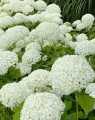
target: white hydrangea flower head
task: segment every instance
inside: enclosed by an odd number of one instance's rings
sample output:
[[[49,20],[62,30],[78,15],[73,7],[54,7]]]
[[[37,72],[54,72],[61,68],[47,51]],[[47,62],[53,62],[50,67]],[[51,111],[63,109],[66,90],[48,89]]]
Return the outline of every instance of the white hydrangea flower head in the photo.
[[[77,25],[76,28],[77,29],[80,31],[80,30],[85,29],[85,25],[82,23],[81,23]]]
[[[25,48],[27,46],[27,50],[26,51],[28,51],[29,49],[31,49],[31,46],[33,46],[32,49],[35,49],[39,51],[41,51],[41,46],[37,42],[33,42],[34,39],[32,40],[30,36],[35,34],[32,34],[34,30],[32,32],[30,32],[30,35],[28,37],[25,37],[25,39],[21,40],[16,43],[16,47],[18,49],[18,48],[21,49],[21,48]],[[39,46],[38,48],[36,46]],[[33,39],[33,36],[32,36]],[[36,37],[36,36],[35,37]],[[38,44],[38,45],[37,44]],[[35,46],[35,47],[34,46]]]
[[[28,20],[33,23],[42,22],[43,20],[43,16],[40,14],[33,14],[35,15],[30,15],[28,16]]]
[[[26,46],[25,51],[28,51],[34,49],[38,51],[39,53],[41,50],[41,46],[36,42],[32,42],[30,43]]]
[[[29,5],[26,5],[26,6],[22,8],[22,12],[27,15],[28,14],[33,12],[34,10],[34,8]]]
[[[17,48],[21,49],[26,47],[26,46],[32,42],[31,38],[28,36],[29,37],[25,37],[24,39],[17,41],[16,45],[16,49]]]
[[[93,23],[95,19],[95,17],[93,15],[89,14],[85,14],[82,18],[82,22],[85,26],[86,27],[92,27]]]
[[[8,4],[5,4],[2,6],[3,10],[7,11],[18,12],[22,12],[22,7],[27,6],[21,1],[16,1],[12,0],[14,1]]]
[[[81,42],[87,40],[88,40],[88,38],[86,34],[83,33],[76,36],[76,38],[77,42]]]
[[[28,76],[25,77],[24,76],[21,80],[20,82],[19,80],[19,84],[22,86],[23,86],[27,87],[28,90],[28,85],[27,86],[28,80]],[[31,92],[30,94],[32,94]]]
[[[62,39],[63,42],[67,45],[68,45],[72,42],[73,44],[72,39],[74,38],[70,35],[72,34],[67,33],[64,35],[64,39]],[[72,47],[72,46],[71,45],[71,47]]]
[[[25,14],[20,13],[16,13],[14,17],[14,23],[17,24],[28,22],[28,20],[27,16],[23,15]]]
[[[23,39],[22,39],[18,41],[17,41],[15,45],[16,45],[16,48],[23,48],[28,44],[25,44],[25,39],[27,38]]]
[[[40,13],[42,16],[46,16],[44,15],[51,13],[47,11],[43,11]]]
[[[95,54],[95,44],[93,42],[85,40],[85,41],[80,42],[76,42],[75,53],[79,55],[88,56],[86,55],[91,55]]]
[[[65,25],[60,25],[60,33],[64,35],[65,34],[72,31],[74,29],[72,27]]]
[[[52,45],[52,44],[57,43],[57,42],[59,38],[60,33],[60,29],[58,25],[54,23],[44,22],[39,25],[38,26],[35,30],[34,34],[35,32],[36,34],[36,39],[33,40],[44,46],[44,44],[48,42],[48,43]],[[32,40],[34,37],[34,35],[32,39],[32,35],[31,38]]]
[[[36,31],[36,29],[33,29],[30,33],[28,39],[31,41],[28,43],[35,41],[37,40],[35,39],[38,39]]]
[[[75,49],[76,45],[76,42],[69,41],[65,44],[71,47],[73,49]]]
[[[61,18],[57,17],[56,17],[51,21],[54,23],[59,24],[57,25],[62,25],[63,24],[63,20]]]
[[[48,4],[46,11],[48,11],[50,13],[59,13],[60,15],[61,11],[61,10],[59,6],[55,4],[50,4],[49,6]]]
[[[5,12],[1,12],[0,14],[0,18],[2,18],[8,16],[10,16]]]
[[[48,91],[49,90],[48,86],[50,85],[49,82],[48,75],[49,77],[49,71],[41,69],[37,69],[39,70],[35,70],[30,74],[29,74],[27,83],[26,83],[28,87],[31,91],[36,92],[34,91],[39,92]]]
[[[8,12],[12,9],[11,4],[4,4],[2,7],[3,12],[4,11],[7,11]],[[13,12],[13,11],[12,10],[12,12]]]
[[[25,36],[28,36],[29,35],[29,31],[28,28],[27,28],[23,26],[14,26],[16,27],[9,28],[5,33],[5,34],[0,37],[0,49],[4,49],[5,50],[12,46],[14,44],[18,41],[25,38]]]
[[[65,39],[67,39],[67,41],[72,41],[72,37],[71,34],[67,33],[65,35]]]
[[[52,87],[54,93],[60,96],[67,95],[69,95],[74,92],[78,90],[80,90],[84,88],[86,88],[86,87],[89,83],[94,81],[95,77],[95,73],[89,64],[84,57],[76,55],[66,55],[61,58],[57,59],[53,65],[50,73],[50,79]]]
[[[35,7],[35,1],[33,0],[25,0],[22,2],[26,5],[29,5],[33,7],[34,9]]]
[[[49,71],[41,69],[40,69],[33,71],[30,75],[29,73],[28,79],[29,77],[29,84],[30,82],[29,87],[31,89],[39,91],[37,92],[44,90],[48,90],[48,86],[50,85],[48,75],[49,77]]]
[[[89,83],[91,84],[87,85],[85,92],[85,93],[90,95],[91,93],[95,91],[95,83]]]
[[[35,9],[39,11],[43,11],[46,10],[47,6],[47,5],[43,0],[40,0],[36,1],[35,5]]]
[[[57,17],[59,17],[60,19],[61,15],[62,14],[56,13],[46,13],[48,14],[44,15],[44,20],[42,21],[47,21],[52,22],[53,19]]]
[[[71,34],[67,33],[63,34],[61,32],[60,36],[59,40],[60,39],[62,43],[65,43],[65,46],[69,46],[74,49],[76,45],[75,42],[72,41],[73,37],[72,38]]]
[[[63,40],[64,43],[64,38],[66,37],[62,34],[59,35],[59,41],[60,39],[62,43]]]
[[[72,25],[77,26],[77,25],[82,23],[81,22],[80,20],[77,20],[73,22]]]
[[[0,51],[0,75],[3,75],[7,73],[9,67],[13,66],[13,65],[17,64],[18,60],[18,57],[16,53],[8,51]]]
[[[40,52],[36,51],[38,50],[33,49],[32,50],[26,51],[22,57],[22,61],[26,66],[28,64],[32,66],[34,64],[35,64],[41,60],[41,57]]]
[[[23,76],[30,73],[32,69],[30,65],[27,64],[27,65],[21,62],[22,63],[18,63],[16,67],[18,69],[20,69],[21,75],[22,76]]]
[[[4,30],[0,29],[0,35],[1,37],[4,33]]]
[[[14,83],[10,83],[3,86],[0,90],[0,102],[2,102],[2,104],[6,107],[8,107],[12,109],[13,111],[13,109],[24,101],[25,101],[25,99],[29,96],[29,92],[27,88],[26,87],[19,84],[15,82]]]
[[[27,98],[25,102],[22,110],[21,111],[21,116],[20,120],[60,120],[65,108],[65,104],[61,101],[61,99],[56,96],[57,95],[50,93],[46,93],[47,92],[43,93],[40,93],[32,94]]]
[[[5,28],[13,25],[14,23],[14,19],[13,18],[9,16],[4,16],[6,17],[0,18],[0,28],[5,29]]]

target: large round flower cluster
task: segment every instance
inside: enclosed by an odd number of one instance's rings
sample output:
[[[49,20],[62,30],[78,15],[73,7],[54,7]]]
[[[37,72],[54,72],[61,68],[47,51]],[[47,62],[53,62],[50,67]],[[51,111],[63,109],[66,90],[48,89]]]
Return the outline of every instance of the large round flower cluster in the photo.
[[[83,57],[76,55],[67,55],[63,57],[58,59],[59,60],[56,60],[52,67],[50,74],[50,79],[52,87],[54,93],[60,96],[67,95],[68,95],[78,90],[80,90],[84,88],[86,88],[86,87],[89,83],[94,81],[95,77],[95,74],[93,70],[89,64],[84,57]]]
[[[58,42],[60,33],[60,29],[58,25],[54,23],[44,22],[40,24],[37,28],[32,31],[31,31],[30,35],[30,39],[36,42],[37,42],[43,46],[48,46],[46,45],[50,46],[48,45],[53,45],[53,44]]]
[[[41,69],[39,69],[32,72],[32,73],[27,76],[29,77],[26,77],[20,81],[20,84],[23,84],[21,85],[26,84],[28,88],[32,93],[37,92],[42,92],[46,90],[47,92],[49,89],[48,85],[49,86],[50,85],[49,80],[48,76],[49,78],[49,71]]]
[[[3,104],[7,107],[9,107],[13,108],[20,104],[22,102],[31,94],[36,93],[34,92],[39,92],[50,91],[49,87],[47,86],[51,85],[49,83],[49,71],[41,69],[40,69],[33,71],[33,72],[26,77],[25,77],[20,81],[17,83],[13,82],[15,83],[11,83],[7,84],[1,88],[0,93],[0,97],[2,104]],[[8,102],[3,102],[6,100]],[[15,99],[14,101],[13,99],[14,99]],[[12,103],[12,99],[13,101]]]
[[[17,62],[16,68],[19,69],[20,69],[21,75],[22,76],[23,76],[30,73],[32,68],[31,67],[29,64],[25,64],[22,62],[18,63]]]
[[[14,107],[18,106],[20,104],[24,101],[25,101],[25,100],[29,95],[30,92],[29,91],[27,88],[28,87],[26,87],[14,82],[15,83],[11,83],[4,85],[0,91],[0,103],[1,101],[3,105],[4,103],[5,107],[11,107],[9,108],[14,109]]]
[[[41,60],[41,56],[39,52],[34,49],[35,50],[31,49],[33,50],[26,51],[22,57],[22,61],[24,64],[28,64],[31,65],[36,63]]]
[[[65,107],[65,105],[61,100],[61,99],[56,96],[57,95],[50,93],[46,93],[46,92],[44,93],[39,93],[33,94],[28,97],[25,102],[22,110],[21,111],[21,116],[20,120],[35,120],[33,119],[38,120],[60,120],[61,118],[61,116]]]
[[[25,49],[25,52],[22,57],[22,62],[21,62],[17,64],[17,68],[19,68],[21,72],[21,75],[24,76],[25,74],[29,74],[31,71],[33,63],[34,64],[35,64],[41,60],[41,47],[38,43],[34,42],[32,42],[28,44]]]
[[[10,28],[7,30],[5,32],[0,38],[0,49],[6,50],[7,49],[8,49],[17,42],[17,41],[22,40],[26,37],[24,36],[28,36],[29,35],[29,31],[28,28],[27,28],[23,26],[17,26]]]
[[[95,42],[91,40],[92,41],[85,40],[84,41],[77,43],[75,49],[75,53],[81,55],[85,56],[90,55],[91,55],[95,54]],[[94,42],[94,43],[93,44],[93,42]]]
[[[3,75],[7,73],[9,67],[16,65],[18,62],[18,58],[16,53],[8,51],[0,51],[0,75]]]
[[[75,50],[75,54],[82,55],[82,56],[93,55],[95,54],[95,38],[90,40],[88,40],[88,38],[86,34],[79,34],[75,36],[76,41],[74,43],[73,39],[75,39],[68,33],[66,33],[64,37],[63,35],[63,40],[62,40],[65,44],[69,46],[73,49]]]
[[[82,21],[78,20],[73,22],[73,25],[76,26],[76,29],[81,30],[85,28],[87,28],[92,27],[92,26],[94,22],[95,18],[94,16],[90,14],[87,14],[83,16],[81,20]]]

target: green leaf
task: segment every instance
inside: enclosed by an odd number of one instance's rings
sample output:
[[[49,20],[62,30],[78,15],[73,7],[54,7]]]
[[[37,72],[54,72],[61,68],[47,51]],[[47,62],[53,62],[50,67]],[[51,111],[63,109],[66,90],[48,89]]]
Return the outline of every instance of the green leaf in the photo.
[[[65,95],[63,96],[64,98],[65,99],[69,101],[74,101],[74,98],[70,95]]]
[[[22,58],[23,55],[25,51],[19,51],[21,52],[17,52],[18,58],[19,58],[19,62],[21,62]]]
[[[76,97],[77,103],[81,106],[85,113],[86,117],[88,117],[86,116],[90,113],[89,112],[93,110],[93,107],[95,103],[95,99],[87,95],[85,95],[77,94]]]
[[[95,117],[93,116],[88,118],[90,119],[88,120],[95,120]]]
[[[72,106],[72,102],[67,100],[64,100],[64,102],[66,106],[64,113],[61,117],[61,120],[65,120],[65,119],[67,116],[67,110],[70,110]]]
[[[6,108],[5,106],[0,103],[0,120],[13,120],[13,112],[10,108]]]
[[[15,69],[15,67],[10,67],[8,71],[8,75],[12,78],[14,79],[18,79],[21,75],[20,70],[19,69]]]
[[[20,113],[23,106],[23,103],[21,104],[17,107],[14,109],[15,115],[14,113],[13,120],[20,120]]]
[[[16,112],[13,118],[13,120],[20,120],[20,111]]]
[[[22,103],[13,110],[15,113],[21,110],[23,106],[24,103]]]
[[[61,117],[61,120],[65,120],[67,116],[67,111],[65,110]]]
[[[94,34],[89,34],[89,38],[90,40],[94,38]]]
[[[91,66],[95,71],[95,55],[93,55],[88,58],[90,59],[88,59]]]
[[[60,119],[63,120],[77,120],[77,113],[76,112],[74,113],[68,114],[65,119]],[[79,111],[78,114],[78,118],[83,118],[84,117],[84,113],[81,111]]]
[[[66,106],[66,110],[70,110],[72,106],[72,101],[64,100],[64,102]]]

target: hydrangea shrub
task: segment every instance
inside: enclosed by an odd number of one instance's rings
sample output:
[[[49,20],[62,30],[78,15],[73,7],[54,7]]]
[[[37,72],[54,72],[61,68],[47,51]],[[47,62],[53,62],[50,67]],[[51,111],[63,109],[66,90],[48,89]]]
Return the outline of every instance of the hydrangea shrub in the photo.
[[[94,120],[95,116],[94,111],[95,113],[95,18],[92,14],[87,14],[82,17],[81,20],[77,20],[72,23],[64,22],[61,17],[62,17],[60,8],[58,5],[54,4],[47,5],[43,0],[33,1],[35,0],[1,0],[0,5],[0,120],[63,120]],[[10,116],[9,118],[5,116]]]

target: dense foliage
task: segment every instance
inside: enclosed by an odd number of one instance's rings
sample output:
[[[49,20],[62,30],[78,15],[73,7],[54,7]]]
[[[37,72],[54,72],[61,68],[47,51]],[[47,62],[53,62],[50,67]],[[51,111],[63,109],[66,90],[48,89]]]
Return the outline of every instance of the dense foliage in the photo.
[[[54,4],[47,5],[44,1],[40,0],[36,1],[32,0],[1,0],[0,5],[0,120],[95,120],[95,17],[91,14],[86,14],[81,17],[80,20],[77,20],[72,23],[68,22],[63,23],[61,11],[60,7],[58,5]],[[68,14],[66,14],[69,19],[67,21],[70,19]],[[74,8],[74,6],[70,8]]]

